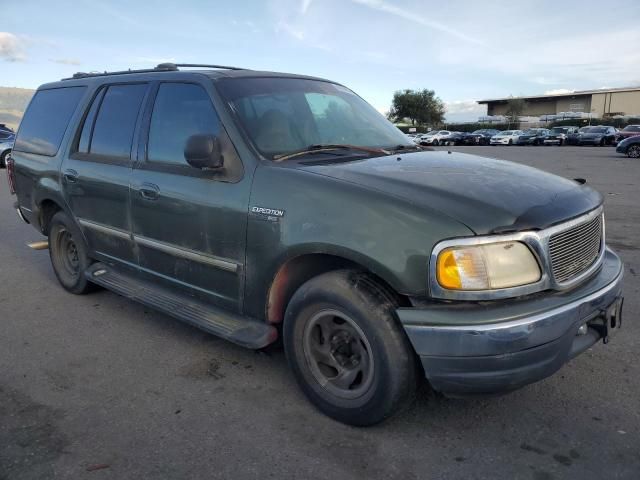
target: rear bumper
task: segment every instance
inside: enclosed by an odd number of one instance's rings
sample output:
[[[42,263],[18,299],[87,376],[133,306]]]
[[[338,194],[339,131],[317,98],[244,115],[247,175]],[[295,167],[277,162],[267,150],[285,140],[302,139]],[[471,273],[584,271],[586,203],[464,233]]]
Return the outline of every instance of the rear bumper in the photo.
[[[619,326],[619,312],[609,309],[612,305],[621,307],[623,265],[616,254],[607,249],[602,267],[596,275],[580,286],[568,292],[544,293],[526,298],[480,304],[436,304],[419,308],[400,308],[397,312],[413,346],[420,358],[427,378],[435,390],[454,396],[497,393],[513,390],[551,375],[565,363],[607,335],[606,322],[617,321],[615,332]],[[578,330],[585,322],[588,326],[585,334],[578,334]]]

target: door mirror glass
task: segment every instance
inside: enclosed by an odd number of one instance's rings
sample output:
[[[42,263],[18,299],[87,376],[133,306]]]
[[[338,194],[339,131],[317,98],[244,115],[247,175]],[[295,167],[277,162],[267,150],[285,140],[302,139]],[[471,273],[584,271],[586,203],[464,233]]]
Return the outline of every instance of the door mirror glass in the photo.
[[[217,169],[223,167],[224,161],[219,138],[213,135],[203,134],[197,134],[189,137],[186,144],[184,152],[184,157],[188,164],[195,168],[202,169]]]

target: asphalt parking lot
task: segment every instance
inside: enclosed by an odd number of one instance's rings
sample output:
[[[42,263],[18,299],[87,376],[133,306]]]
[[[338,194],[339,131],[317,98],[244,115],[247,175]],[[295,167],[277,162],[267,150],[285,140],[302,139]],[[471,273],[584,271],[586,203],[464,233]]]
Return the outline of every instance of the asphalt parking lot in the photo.
[[[570,178],[583,177],[606,197],[607,242],[621,255],[626,265],[624,330],[608,345],[597,344],[550,378],[506,396],[473,400],[451,400],[434,396],[425,389],[412,409],[388,422],[369,429],[347,427],[319,414],[303,397],[288,371],[283,352],[258,353],[244,350],[106,291],[80,297],[67,294],[56,282],[46,251],[33,251],[24,244],[42,239],[33,228],[20,222],[13,210],[4,171],[0,175],[0,480],[61,478],[122,479],[278,478],[315,479],[395,478],[400,479],[640,479],[640,327],[637,320],[640,304],[640,162],[616,154],[613,148],[569,147],[449,147],[453,150],[517,161]]]

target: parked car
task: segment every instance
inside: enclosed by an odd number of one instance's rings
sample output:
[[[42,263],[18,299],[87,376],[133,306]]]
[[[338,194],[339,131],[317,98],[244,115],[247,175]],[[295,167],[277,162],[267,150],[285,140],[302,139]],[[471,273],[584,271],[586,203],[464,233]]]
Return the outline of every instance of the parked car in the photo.
[[[640,125],[628,125],[621,130],[617,132],[616,138],[616,142],[619,142],[627,138],[640,135]]]
[[[500,133],[500,131],[496,129],[481,129],[473,132],[469,134],[465,137],[465,144],[472,145],[489,145],[490,139],[494,136]]]
[[[490,138],[490,145],[511,145],[515,144],[518,140],[519,136],[523,133],[521,130],[505,130]]]
[[[545,137],[543,143],[546,145],[557,145],[561,146],[566,143],[569,135],[576,134],[580,128],[576,126],[560,126],[558,127],[553,127],[549,130],[549,134]]]
[[[567,134],[566,143],[570,145],[578,145],[581,134],[586,132],[589,128],[592,128],[589,126],[584,126],[586,127],[582,127],[576,132],[571,133]]]
[[[425,136],[421,140],[421,145],[432,145],[437,146],[441,144],[443,140],[449,136],[452,132],[445,130],[439,130],[441,131],[436,131]]]
[[[417,137],[417,141],[415,142],[421,145],[428,145],[427,141],[426,141],[428,137],[430,137],[438,133],[437,131],[432,131],[425,134],[422,134]]]
[[[15,131],[11,128],[9,127],[5,124],[0,124],[0,133],[6,133],[15,134]]]
[[[4,168],[6,165],[6,160],[11,151],[12,150],[15,138],[15,135],[12,133],[0,131],[0,168]]]
[[[26,110],[8,165],[8,179],[18,215],[47,237],[53,270],[64,290],[82,295],[99,285],[243,346],[259,350],[281,338],[289,365],[304,394],[325,414],[351,425],[369,425],[388,418],[415,395],[418,374],[424,374],[434,390],[454,396],[507,392],[555,373],[565,362],[618,331],[621,321],[623,264],[604,241],[603,197],[588,185],[514,163],[465,154],[422,150],[362,99],[341,85],[311,77],[217,67],[180,71],[181,65],[163,64],[151,70],[81,75],[40,86]],[[67,339],[70,349],[81,337]]]
[[[588,127],[583,127],[579,132],[577,136],[577,145],[591,145],[600,146],[611,145],[615,142],[616,130],[614,127],[606,126],[592,126]]]
[[[616,152],[620,153],[625,154],[630,158],[640,158],[640,134],[635,136],[628,137],[618,142],[616,148]]]
[[[440,139],[440,143],[443,145],[461,145],[465,144],[468,133],[464,132],[450,132],[449,136],[445,136]]]
[[[518,137],[515,143],[518,145],[541,145],[549,133],[549,130],[544,128],[533,128],[523,131]]]

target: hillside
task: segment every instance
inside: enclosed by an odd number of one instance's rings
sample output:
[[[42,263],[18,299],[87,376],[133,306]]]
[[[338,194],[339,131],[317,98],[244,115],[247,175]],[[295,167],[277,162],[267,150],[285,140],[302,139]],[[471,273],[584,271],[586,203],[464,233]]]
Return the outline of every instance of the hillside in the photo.
[[[0,87],[0,123],[4,123],[15,129],[18,125],[27,106],[35,90],[9,87]]]

